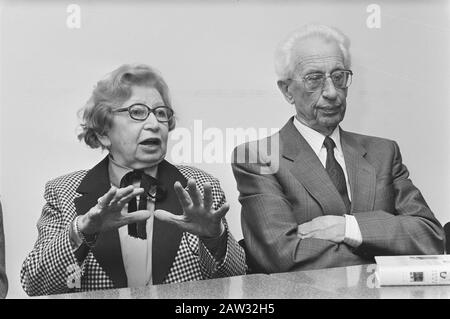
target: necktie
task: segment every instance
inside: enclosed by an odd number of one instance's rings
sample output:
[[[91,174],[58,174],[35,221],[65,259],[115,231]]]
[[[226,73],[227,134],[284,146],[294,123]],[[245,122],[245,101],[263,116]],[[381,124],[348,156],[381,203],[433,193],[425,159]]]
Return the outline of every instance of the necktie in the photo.
[[[335,157],[334,154],[335,143],[330,137],[326,136],[323,144],[327,150],[326,169],[329,176],[342,198],[346,207],[348,214],[351,206],[347,191],[346,182],[345,176],[341,166],[340,166]]]
[[[158,181],[154,178],[146,174],[141,170],[134,170],[124,175],[121,181],[120,186],[121,188],[126,186],[131,185],[136,182],[140,182],[140,187],[144,189],[144,193],[139,196],[139,205],[137,205],[136,197],[132,199],[128,202],[128,213],[134,212],[138,210],[146,210],[148,197],[157,198],[149,193],[152,187],[157,185]],[[146,225],[146,221],[130,224],[128,226],[128,234],[133,237],[143,239],[147,239]]]

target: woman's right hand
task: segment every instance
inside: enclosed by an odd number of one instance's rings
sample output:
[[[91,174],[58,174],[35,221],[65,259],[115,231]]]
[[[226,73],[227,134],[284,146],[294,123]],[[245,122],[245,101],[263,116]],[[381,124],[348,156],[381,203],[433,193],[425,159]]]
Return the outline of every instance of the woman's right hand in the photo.
[[[117,229],[125,225],[147,220],[151,216],[151,212],[147,210],[139,210],[133,213],[123,212],[123,207],[133,198],[140,195],[144,192],[144,188],[137,188],[131,185],[124,188],[111,187],[107,193],[98,199],[98,203],[85,214],[79,217],[78,227],[81,232],[88,235],[104,232],[113,229]]]

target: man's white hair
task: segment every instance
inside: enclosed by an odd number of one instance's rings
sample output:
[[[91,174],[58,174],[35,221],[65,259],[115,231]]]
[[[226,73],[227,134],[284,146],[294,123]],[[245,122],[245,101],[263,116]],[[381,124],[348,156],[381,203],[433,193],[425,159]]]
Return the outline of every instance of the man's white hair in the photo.
[[[294,61],[295,56],[293,54],[296,47],[299,46],[302,41],[308,38],[317,37],[327,40],[332,40],[336,42],[342,53],[344,60],[344,65],[346,68],[350,68],[351,62],[351,58],[349,50],[350,46],[350,41],[347,36],[337,29],[329,26],[316,24],[308,24],[294,31],[284,40],[279,44],[275,52],[274,63],[275,61],[275,70],[279,80],[284,80],[289,79],[294,68],[300,61],[296,60]]]

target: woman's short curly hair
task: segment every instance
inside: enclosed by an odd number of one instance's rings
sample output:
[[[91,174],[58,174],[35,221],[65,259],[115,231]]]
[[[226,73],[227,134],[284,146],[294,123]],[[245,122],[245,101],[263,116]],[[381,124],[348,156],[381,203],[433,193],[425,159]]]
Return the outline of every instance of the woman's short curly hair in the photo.
[[[86,144],[92,148],[104,148],[97,137],[97,134],[104,135],[111,126],[113,114],[113,110],[129,99],[132,94],[132,88],[136,86],[146,86],[154,88],[159,92],[165,105],[172,108],[168,86],[159,71],[145,64],[125,64],[108,74],[104,79],[99,81],[95,87],[89,100],[80,111],[81,121],[81,131],[78,135],[79,140],[84,140]],[[175,117],[168,122],[169,130],[175,129]]]

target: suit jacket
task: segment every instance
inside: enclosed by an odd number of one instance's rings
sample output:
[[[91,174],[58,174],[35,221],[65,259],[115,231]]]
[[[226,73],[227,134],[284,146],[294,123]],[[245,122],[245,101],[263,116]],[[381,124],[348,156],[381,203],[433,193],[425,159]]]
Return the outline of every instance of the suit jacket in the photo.
[[[5,298],[8,290],[8,283],[6,275],[5,266],[5,245],[3,227],[2,207],[0,203],[0,298]]]
[[[111,288],[127,287],[127,279],[123,263],[118,230],[111,230],[100,234],[94,247],[89,251],[80,266],[69,243],[69,228],[76,215],[84,214],[97,203],[97,199],[108,191],[110,184],[108,172],[108,156],[90,171],[79,171],[54,179],[46,184],[44,196],[47,201],[37,225],[39,235],[33,250],[24,261],[21,272],[21,284],[28,295],[40,295]],[[245,254],[226,226],[227,236],[227,251],[223,262],[218,263],[197,236],[181,231],[174,225],[154,219],[152,251],[152,276],[154,284],[171,283],[245,274]],[[203,193],[203,183],[210,182],[213,187],[213,205],[217,210],[225,201],[225,197],[217,179],[198,169],[186,166],[174,166],[164,160],[158,167],[158,178],[167,192],[165,198],[155,204],[155,209],[162,209],[177,214],[184,214],[172,186],[177,180],[185,187],[189,178],[195,178],[199,190]]]
[[[262,140],[241,145],[234,150],[232,166],[240,194],[242,228],[249,259],[254,261],[256,270],[266,272],[280,272],[352,265],[374,262],[373,256],[378,255],[427,254],[443,254],[443,231],[418,189],[411,182],[407,168],[403,164],[398,146],[394,141],[347,132],[341,130],[341,142],[348,174],[351,194],[351,212],[357,220],[364,241],[356,250],[343,243],[339,244],[329,241],[315,238],[301,239],[297,237],[297,226],[323,215],[342,215],[347,212],[343,201],[317,156],[295,127],[291,119],[277,134]]]

